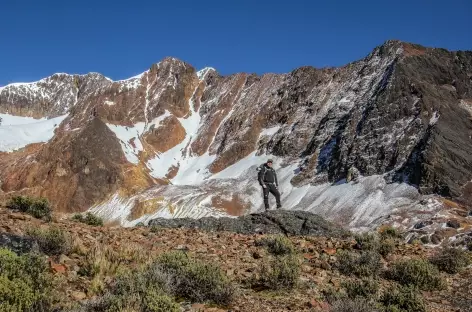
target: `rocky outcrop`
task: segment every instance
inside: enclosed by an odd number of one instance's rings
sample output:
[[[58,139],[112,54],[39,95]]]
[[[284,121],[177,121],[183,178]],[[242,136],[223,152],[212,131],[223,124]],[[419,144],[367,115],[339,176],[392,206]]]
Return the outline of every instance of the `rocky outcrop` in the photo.
[[[333,237],[341,237],[348,234],[344,230],[325,220],[319,216],[308,212],[298,211],[287,211],[279,210],[277,211],[270,211],[262,213],[245,215],[237,218],[216,218],[212,217],[196,219],[179,218],[177,219],[165,219],[163,218],[151,220],[148,225],[150,226],[168,228],[192,228],[210,231],[225,231],[243,234],[274,234],[281,233],[287,235],[322,236]]]
[[[6,233],[0,233],[0,248],[5,248],[9,249],[18,254],[21,254],[39,250],[36,242],[32,239],[12,234]]]

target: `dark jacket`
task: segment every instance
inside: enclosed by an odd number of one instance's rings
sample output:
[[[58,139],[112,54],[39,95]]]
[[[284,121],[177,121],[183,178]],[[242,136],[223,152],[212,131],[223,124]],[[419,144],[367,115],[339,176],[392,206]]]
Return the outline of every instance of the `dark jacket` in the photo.
[[[276,173],[274,169],[270,167],[266,164],[264,164],[258,174],[258,179],[259,183],[261,186],[265,184],[270,183],[274,184],[278,187],[278,182]]]

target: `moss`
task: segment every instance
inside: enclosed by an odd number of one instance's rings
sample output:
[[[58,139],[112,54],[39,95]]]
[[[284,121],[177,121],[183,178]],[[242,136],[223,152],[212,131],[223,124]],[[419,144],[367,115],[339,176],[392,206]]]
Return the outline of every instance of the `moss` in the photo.
[[[408,286],[415,286],[423,290],[431,290],[442,289],[444,285],[437,268],[430,263],[424,260],[412,259],[414,260],[405,260],[394,263],[390,270],[385,273],[387,277],[398,282],[403,285]]]

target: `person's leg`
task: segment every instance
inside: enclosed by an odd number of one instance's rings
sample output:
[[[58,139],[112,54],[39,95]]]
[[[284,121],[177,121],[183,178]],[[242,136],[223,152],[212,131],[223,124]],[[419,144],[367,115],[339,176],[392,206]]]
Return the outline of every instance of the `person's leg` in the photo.
[[[269,210],[269,186],[265,187],[267,188],[263,188],[263,196],[265,208],[266,211]]]
[[[270,193],[274,195],[276,199],[277,207],[278,209],[282,207],[281,204],[280,197],[281,197],[280,193],[278,189],[274,184],[270,184]]]

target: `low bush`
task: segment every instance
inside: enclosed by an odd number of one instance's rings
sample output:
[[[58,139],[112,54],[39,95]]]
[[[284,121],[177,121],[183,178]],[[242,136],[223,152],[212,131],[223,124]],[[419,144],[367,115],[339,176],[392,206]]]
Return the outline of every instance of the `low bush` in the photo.
[[[460,249],[449,247],[444,249],[437,252],[434,256],[430,258],[430,262],[436,266],[440,270],[452,274],[458,273],[460,272],[471,263],[470,256],[468,252]]]
[[[383,257],[385,257],[394,251],[396,246],[396,242],[394,239],[390,238],[385,238],[387,239],[382,239],[379,244],[379,248],[378,251]]]
[[[394,263],[390,269],[386,273],[387,277],[398,282],[403,285],[408,286],[415,286],[422,290],[434,290],[443,288],[444,284],[440,276],[439,271],[434,265],[424,260],[413,259],[411,260],[405,260]]]
[[[194,302],[209,302],[226,305],[232,301],[235,290],[228,278],[219,267],[211,263],[205,263],[194,259],[188,258],[186,254],[182,252],[174,252],[165,254],[158,258],[154,266],[161,269],[168,274],[171,275],[174,282],[176,291],[175,296],[182,297]]]
[[[77,214],[72,217],[72,220],[87,224],[87,225],[96,226],[103,226],[103,219],[89,212],[84,216],[80,214]]]
[[[276,235],[274,236],[262,239],[256,242],[256,246],[265,246],[270,253],[277,256],[282,255],[295,254],[295,248],[291,241],[287,237],[283,235]]]
[[[390,226],[384,228],[380,231],[380,235],[381,239],[400,239],[402,236],[396,228]]]
[[[53,299],[51,294],[52,286],[52,278],[47,271],[47,267],[45,261],[41,256],[34,254],[26,254],[19,256],[7,249],[0,248],[0,311],[16,312],[27,311],[49,311]]]
[[[28,231],[27,233],[32,239],[36,241],[41,251],[42,252],[48,255],[53,255],[68,254],[72,249],[72,240],[69,234],[65,232],[59,228],[55,227],[51,227],[47,229],[33,229]]]
[[[379,248],[379,237],[374,233],[363,233],[361,234],[356,234],[355,237],[356,242],[358,247],[362,250],[369,251],[377,251]]]
[[[255,285],[264,287],[275,290],[282,289],[292,289],[296,287],[298,283],[301,271],[300,262],[297,256],[293,255],[286,255],[284,256],[274,257],[267,261],[262,265],[259,274],[259,278],[254,283]]]
[[[374,307],[371,303],[364,299],[358,298],[356,299],[344,299],[334,302],[330,311],[333,312],[378,312],[379,310]]]
[[[190,258],[182,252],[163,253],[155,262],[140,270],[126,271],[119,273],[111,288],[101,297],[88,304],[86,311],[102,311],[106,312],[117,311],[175,312],[180,311],[180,307],[173,298],[185,299],[194,302],[206,302],[227,305],[233,300],[234,288],[219,267]]]
[[[338,255],[338,259],[337,266],[339,270],[342,274],[349,275],[353,275],[361,277],[375,276],[379,274],[382,267],[380,255],[376,252],[372,251],[366,251],[359,254],[354,252],[346,251],[341,251]]]
[[[25,196],[14,196],[7,204],[7,208],[18,210],[22,212],[27,213],[38,219],[42,219],[51,220],[51,209],[49,204],[47,200],[43,198],[33,198]]]
[[[399,287],[392,287],[384,291],[383,295],[381,296],[380,301],[384,307],[383,311],[388,312],[398,312],[402,311],[417,312],[425,312],[426,308],[422,298],[416,289],[416,288],[409,286],[410,287],[401,286]]]
[[[358,297],[370,299],[376,296],[378,292],[379,288],[379,282],[373,279],[364,279],[360,280],[356,279],[354,280],[350,280],[343,283],[342,284],[349,298],[354,299]]]

